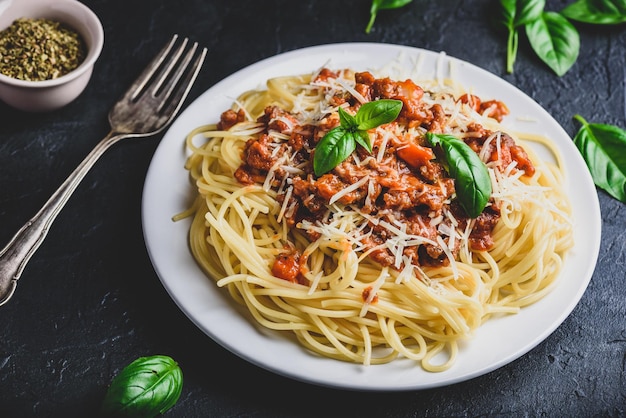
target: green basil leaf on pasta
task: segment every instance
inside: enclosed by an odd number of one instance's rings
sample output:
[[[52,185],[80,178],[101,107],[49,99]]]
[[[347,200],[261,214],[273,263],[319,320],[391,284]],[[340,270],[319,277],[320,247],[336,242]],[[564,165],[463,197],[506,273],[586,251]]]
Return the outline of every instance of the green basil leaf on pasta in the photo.
[[[579,53],[580,45],[580,37],[578,32],[574,26],[563,16],[558,13],[552,12],[544,12],[539,19],[534,20],[526,25],[526,33],[533,49],[538,56],[560,77],[567,72],[576,61]]]
[[[357,129],[366,131],[391,122],[397,118],[402,108],[402,101],[399,100],[383,99],[380,100],[369,102],[362,105],[357,112],[355,118],[357,125]]]
[[[582,155],[589,169],[596,186],[604,190],[612,196],[622,202],[626,203],[626,151],[626,131],[616,126],[604,124],[588,123],[581,115],[575,115],[575,119],[579,121],[582,125],[580,129],[574,138],[574,143]]]
[[[463,141],[451,135],[443,134],[434,134],[429,132],[425,135],[428,143],[435,147],[437,146],[442,149],[445,160],[445,164],[451,177],[454,178],[457,197],[459,203],[470,218],[477,218],[482,212],[486,206],[490,198],[492,191],[492,187],[490,177],[487,168],[476,153]]]
[[[356,143],[351,133],[347,131],[343,127],[339,126],[329,131],[316,146],[313,163],[314,172],[318,177],[331,170],[347,158],[356,148]]]
[[[354,140],[360,145],[364,148],[370,153],[372,152],[372,147],[370,137],[367,131],[359,131],[361,130],[354,132]]]
[[[626,23],[626,0],[578,0],[565,7],[560,13],[569,19],[587,23],[608,25]]]
[[[140,357],[128,365],[117,375],[113,379],[106,393],[101,409],[101,415],[115,417],[154,417],[167,411],[177,402],[181,394],[183,385],[182,380],[182,372],[179,366],[171,357],[161,355],[146,357]]]
[[[341,107],[339,107],[338,112],[340,121],[340,125],[345,129],[351,131],[358,129],[358,123],[356,120],[355,116],[353,116],[347,112]]]
[[[347,158],[356,148],[357,144],[363,146],[368,152],[372,152],[371,140],[367,131],[383,124],[388,123],[396,119],[402,108],[402,101],[385,99],[364,103],[353,117],[339,106],[338,112],[341,125],[329,131],[316,146],[313,162],[314,172],[318,177],[331,170]]]

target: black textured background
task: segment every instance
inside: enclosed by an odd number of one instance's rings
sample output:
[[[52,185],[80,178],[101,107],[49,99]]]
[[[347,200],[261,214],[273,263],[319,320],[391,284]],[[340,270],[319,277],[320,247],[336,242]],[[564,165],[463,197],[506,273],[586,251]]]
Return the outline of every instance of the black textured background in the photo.
[[[10,303],[0,309],[0,417],[94,417],[110,380],[124,365],[139,356],[164,353],[178,360],[186,377],[182,397],[166,417],[259,417],[376,416],[381,417],[532,416],[626,416],[626,206],[599,190],[603,221],[602,242],[598,263],[589,287],[570,317],[550,336],[524,357],[484,376],[443,388],[402,393],[363,393],[324,388],[286,379],[258,368],[227,352],[195,327],[166,294],[149,261],[142,235],[140,209],[143,181],[159,138],[120,144],[109,151],[91,171],[57,219],[46,240],[30,262]],[[29,219],[97,142],[108,132],[106,115],[110,107],[162,44],[175,32],[199,41],[209,49],[209,58],[191,94],[192,99],[234,71],[276,54],[312,45],[351,41],[396,43],[440,51],[480,66],[512,83],[540,103],[573,137],[579,125],[571,119],[576,112],[593,122],[615,124],[625,128],[626,26],[598,27],[576,23],[581,35],[581,54],[573,68],[560,79],[537,59],[522,34],[514,74],[505,74],[506,34],[490,21],[499,3],[494,0],[415,0],[403,9],[381,12],[370,35],[363,33],[369,17],[370,0],[180,0],[84,0],[100,17],[105,29],[105,46],[87,90],[65,109],[41,115],[18,112],[0,103],[0,243],[4,243]],[[548,0],[546,9],[557,11],[574,0]]]

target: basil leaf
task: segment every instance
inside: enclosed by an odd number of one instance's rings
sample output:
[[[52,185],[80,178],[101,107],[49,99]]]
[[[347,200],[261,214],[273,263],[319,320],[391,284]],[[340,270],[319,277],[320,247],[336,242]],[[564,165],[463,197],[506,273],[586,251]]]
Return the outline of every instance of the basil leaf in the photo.
[[[170,409],[178,400],[182,391],[182,372],[177,363],[171,357],[160,355],[148,357],[140,357],[124,368],[118,375],[114,377],[106,393],[101,409],[101,415],[119,417],[154,417]]]
[[[355,117],[348,113],[341,107],[339,107],[338,110],[339,117],[340,119],[340,123],[343,128],[352,131],[358,129],[358,123],[355,118]]]
[[[372,152],[372,147],[370,137],[367,131],[359,131],[361,130],[354,132],[354,139],[357,143],[363,147],[370,153]]]
[[[502,20],[502,22],[506,27],[511,29],[515,27],[515,17],[517,10],[517,0],[500,0]]]
[[[500,0],[502,11],[503,23],[508,27],[518,27],[524,25],[533,21],[540,17],[545,7],[545,0]]]
[[[518,47],[518,27],[522,26],[539,18],[545,7],[545,0],[500,0],[502,18],[502,22],[506,27],[508,31],[507,48],[507,72],[512,74],[514,62],[516,58]]]
[[[595,184],[620,201],[626,203],[626,152],[626,132],[617,126],[602,124],[589,124],[580,114],[573,117],[583,125],[574,138],[574,143],[581,153],[589,169]]]
[[[402,7],[411,2],[413,0],[373,0],[371,5],[370,12],[370,19],[367,26],[365,30],[366,33],[369,34],[376,18],[379,10],[394,9]]]
[[[506,71],[512,74],[517,54],[519,39],[519,34],[517,28],[512,26],[508,28],[507,48]]]
[[[469,217],[474,218],[479,216],[487,205],[492,192],[491,180],[486,166],[480,159],[477,153],[472,150],[465,142],[451,135],[443,134],[434,134],[430,132],[426,134],[427,141],[433,146],[439,146],[443,151],[447,168],[450,175],[455,181],[456,194],[460,204]]]
[[[399,8],[411,2],[413,0],[374,0],[373,3],[377,3],[377,7],[379,10]]]
[[[395,120],[402,109],[402,101],[384,99],[363,104],[353,117],[339,106],[338,111],[341,125],[329,131],[316,146],[313,162],[314,172],[318,177],[331,170],[347,158],[356,148],[357,143],[363,146],[368,152],[372,153],[372,146],[367,130]]]
[[[597,24],[618,24],[626,22],[626,0],[579,0],[563,8],[561,14],[570,19],[586,23]]]
[[[526,33],[533,49],[540,58],[560,77],[567,72],[575,62],[578,56],[580,47],[580,37],[578,32],[574,26],[563,16],[555,12],[544,12],[539,19],[534,20],[526,25]]]
[[[403,106],[402,101],[398,100],[384,99],[380,100],[369,102],[362,105],[355,116],[356,123],[358,124],[357,129],[366,131],[387,123],[394,121],[398,116]]]
[[[318,177],[331,170],[347,158],[356,148],[356,143],[353,134],[345,129],[341,125],[329,131],[316,146],[313,163],[314,172]]]

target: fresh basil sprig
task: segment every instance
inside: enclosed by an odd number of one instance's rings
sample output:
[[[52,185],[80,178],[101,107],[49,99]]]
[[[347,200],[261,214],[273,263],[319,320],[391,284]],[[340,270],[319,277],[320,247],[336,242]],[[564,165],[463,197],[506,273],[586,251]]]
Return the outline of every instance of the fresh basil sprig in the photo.
[[[106,393],[101,409],[101,415],[107,417],[154,417],[170,409],[178,400],[182,391],[182,372],[178,365],[171,357],[161,355],[146,357],[140,357],[128,365],[117,375],[113,379]]]
[[[560,13],[544,11],[545,5],[545,0],[500,0],[503,18],[502,22],[506,26],[509,33],[507,44],[507,72],[512,73],[518,46],[518,29],[524,27],[531,46],[535,52],[557,75],[561,76],[570,69],[578,57],[580,46],[580,36],[575,27]]]
[[[626,0],[579,0],[565,7],[560,13],[544,11],[545,5],[545,0],[500,0],[502,16],[501,22],[508,29],[507,54],[507,72],[512,73],[518,46],[518,29],[524,26],[531,46],[535,52],[557,75],[561,76],[567,72],[577,60],[580,48],[580,36],[576,28],[570,23],[568,19],[594,24],[616,24],[626,22]]]
[[[579,0],[563,8],[561,13],[569,19],[586,23],[608,25],[626,23],[626,0]]]
[[[430,132],[426,134],[426,139],[431,146],[438,146],[442,149],[444,156],[444,165],[451,176],[455,181],[456,194],[460,204],[469,217],[474,218],[479,216],[487,205],[492,192],[492,187],[490,177],[486,166],[475,152],[463,141],[451,135],[445,134],[435,134]]]
[[[578,58],[580,46],[580,39],[578,31],[565,17],[558,13],[554,12],[543,12],[539,18],[534,20],[526,25],[526,34],[533,49],[538,56],[560,77],[569,70]]]
[[[589,169],[595,184],[620,201],[626,203],[626,152],[626,131],[616,126],[604,124],[588,123],[580,114],[573,117],[582,124],[574,139],[574,143],[581,153]]]
[[[367,26],[365,30],[366,33],[369,34],[376,18],[379,10],[394,9],[402,7],[406,5],[413,0],[372,0],[370,11],[370,19]]]
[[[508,0],[500,0],[502,13],[502,21],[508,30],[507,51],[507,72],[512,73],[515,60],[517,55],[519,35],[518,29],[538,18],[539,18],[545,7],[545,0],[530,0],[526,1]]]
[[[371,153],[372,149],[368,130],[393,121],[397,118],[402,108],[402,102],[398,100],[383,99],[366,103],[362,105],[354,116],[346,112],[343,108],[339,107],[340,125],[332,129],[320,140],[315,149],[313,164],[314,171],[317,177],[331,170],[347,158],[356,148],[357,143]]]

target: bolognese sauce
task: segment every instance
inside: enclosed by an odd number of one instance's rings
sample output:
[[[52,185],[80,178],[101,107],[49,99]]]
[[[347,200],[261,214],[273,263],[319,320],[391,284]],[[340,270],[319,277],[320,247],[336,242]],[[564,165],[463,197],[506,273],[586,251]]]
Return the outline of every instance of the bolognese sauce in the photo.
[[[389,229],[380,225],[398,225],[404,233],[425,238],[423,243],[403,247],[402,258],[418,266],[437,266],[450,264],[448,251],[457,256],[461,243],[441,232],[451,228],[462,230],[469,229],[468,243],[473,251],[487,251],[493,244],[492,234],[500,216],[500,210],[493,198],[482,213],[475,220],[468,217],[455,199],[455,183],[424,138],[426,132],[445,133],[449,117],[440,104],[424,100],[424,90],[411,80],[395,81],[388,78],[376,78],[369,72],[354,73],[354,93],[342,91],[330,96],[329,103],[354,115],[363,102],[385,99],[401,100],[403,108],[396,120],[379,128],[370,130],[372,153],[361,147],[332,170],[318,177],[314,174],[312,162],[317,144],[329,130],[339,125],[338,113],[332,112],[314,123],[300,123],[298,117],[276,106],[268,106],[258,120],[265,127],[262,133],[247,141],[242,153],[242,162],[234,177],[242,184],[264,183],[271,176],[270,186],[277,191],[277,201],[288,209],[281,216],[290,228],[325,222],[328,206],[337,203],[349,210],[357,211],[372,219],[360,239],[360,244],[369,257],[383,266],[402,268],[396,256],[383,244],[393,236]],[[531,177],[535,169],[525,151],[506,133],[493,133],[478,123],[469,123],[463,140],[486,162],[502,171],[514,161],[516,169]],[[466,94],[456,99],[459,103],[467,105],[484,116],[500,121],[508,112],[506,104],[495,100],[482,102],[479,97]],[[302,266],[300,255],[292,251],[278,257],[272,271],[278,277],[297,282]],[[227,129],[246,118],[244,113],[230,110],[222,114],[218,129]],[[313,82],[337,78],[339,73],[324,68]],[[303,229],[310,240],[319,239],[319,231]],[[282,139],[277,141],[271,133],[279,133]],[[285,178],[290,185],[284,188]]]

